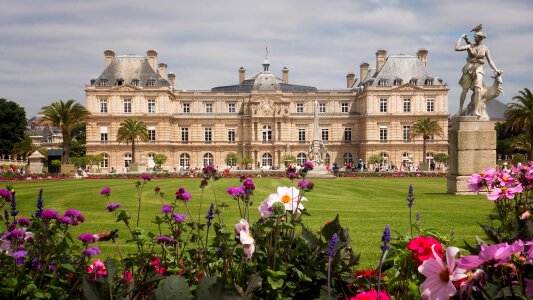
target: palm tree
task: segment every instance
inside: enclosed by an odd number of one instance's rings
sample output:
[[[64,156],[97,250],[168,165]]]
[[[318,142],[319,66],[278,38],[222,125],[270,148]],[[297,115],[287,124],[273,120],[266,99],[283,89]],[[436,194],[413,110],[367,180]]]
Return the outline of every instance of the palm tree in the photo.
[[[418,137],[423,137],[423,164],[425,164],[425,160],[427,156],[427,140],[432,136],[438,136],[443,137],[443,130],[439,124],[435,121],[433,121],[429,118],[425,118],[414,122],[412,126],[410,131],[410,135],[411,139]]]
[[[529,137],[524,134],[519,134],[519,135],[511,139],[511,147],[518,151],[523,151],[529,153],[531,152],[531,146],[530,142]]]
[[[13,146],[13,153],[26,156],[30,155],[41,148],[33,144],[32,140],[29,134],[26,132],[23,138]]]
[[[533,146],[533,95],[529,89],[525,87],[524,91],[519,91],[520,95],[512,98],[520,103],[511,103],[505,112],[505,116],[510,129],[514,131],[523,131],[524,133],[529,135],[529,144]],[[533,159],[533,147],[530,147],[529,152],[529,159]]]
[[[42,123],[54,126],[60,128],[63,140],[63,148],[64,152],[63,157],[63,163],[69,163],[69,155],[70,133],[72,128],[84,122],[86,118],[90,113],[86,108],[72,99],[71,99],[66,102],[60,101],[52,103],[51,105],[42,107],[41,115],[43,113]]]
[[[131,142],[132,146],[132,163],[135,163],[135,143],[137,140],[144,141],[144,142],[148,141],[148,135],[147,128],[144,122],[134,119],[130,118],[120,123],[120,127],[117,133],[117,140],[119,143],[124,141],[127,143]]]

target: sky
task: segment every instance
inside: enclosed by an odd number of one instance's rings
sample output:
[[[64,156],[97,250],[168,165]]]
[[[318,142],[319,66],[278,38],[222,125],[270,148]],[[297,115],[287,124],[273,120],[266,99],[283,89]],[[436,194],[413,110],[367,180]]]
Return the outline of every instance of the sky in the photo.
[[[469,33],[473,42],[471,29],[481,23],[487,38],[485,42],[497,67],[503,71],[503,95],[498,100],[508,104],[524,87],[532,88],[533,52],[533,0],[438,1],[430,0],[271,0],[267,1],[223,0],[184,1],[176,0],[130,0],[126,1],[104,0],[25,0],[5,2],[0,12],[0,96],[24,106],[28,118],[36,114],[41,108],[55,101],[73,99],[85,105],[85,86],[104,71],[104,51],[111,48],[117,55],[134,54],[146,56],[146,51],[152,49],[158,52],[157,63],[167,63],[167,71],[176,74],[176,88],[186,90],[209,90],[213,87],[238,84],[238,69],[244,66],[248,78],[260,71],[267,46],[271,72],[280,77],[283,66],[289,69],[289,83],[314,86],[320,89],[346,89],[346,76],[350,71],[359,76],[359,65],[364,61],[375,67],[375,52],[379,49],[387,49],[388,55],[401,54],[415,55],[420,48],[428,49],[428,68],[434,76],[442,78],[449,87],[449,112],[454,113],[458,108],[460,89],[458,83],[467,53],[454,51],[455,44],[462,33]],[[485,67],[485,81],[492,72],[487,63]]]

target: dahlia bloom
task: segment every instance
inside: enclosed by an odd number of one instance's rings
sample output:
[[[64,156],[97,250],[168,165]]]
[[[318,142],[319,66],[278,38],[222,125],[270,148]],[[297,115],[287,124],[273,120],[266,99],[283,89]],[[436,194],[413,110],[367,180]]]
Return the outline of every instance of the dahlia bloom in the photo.
[[[102,277],[108,274],[107,273],[105,265],[100,259],[97,259],[94,263],[88,266],[87,271],[89,273],[94,273],[96,276],[101,277]]]
[[[378,293],[375,289],[371,289],[371,290],[364,292],[358,294],[350,298],[350,300],[374,300],[378,299]],[[380,291],[379,294],[379,299],[384,300],[390,300],[390,298],[386,291]]]
[[[235,229],[240,242],[243,246],[245,256],[247,259],[251,259],[253,252],[254,254],[255,249],[254,240],[250,231],[250,227],[248,223],[245,219],[241,219],[240,222],[235,225]]]
[[[442,260],[444,252],[441,244],[437,240],[431,237],[420,236],[416,238],[409,241],[407,245],[407,248],[412,251],[412,256],[417,262],[416,266],[420,266],[424,261],[433,257],[435,252]],[[435,245],[434,250],[431,246]]]
[[[446,266],[440,256],[435,252],[436,244],[432,245],[432,246],[433,257],[426,260],[422,265],[418,267],[418,271],[426,277],[426,280],[420,286],[422,299],[436,300],[441,299],[447,299],[455,294],[457,291],[452,281],[457,281],[466,277],[465,270],[458,267],[456,268],[455,256],[459,251],[459,249],[455,247],[448,247],[446,250]]]

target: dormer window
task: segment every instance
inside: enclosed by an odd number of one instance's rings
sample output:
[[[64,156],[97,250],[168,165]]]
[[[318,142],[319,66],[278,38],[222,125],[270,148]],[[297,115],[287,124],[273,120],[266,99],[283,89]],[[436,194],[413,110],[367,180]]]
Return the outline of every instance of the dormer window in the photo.
[[[150,87],[156,86],[155,85],[155,80],[153,79],[149,79],[148,81],[147,79],[147,83],[146,85]]]
[[[425,85],[433,85],[433,78],[429,78],[425,80]]]
[[[417,85],[418,81],[418,79],[417,78],[413,78],[410,80],[410,84],[413,85]]]
[[[379,86],[383,86],[387,85],[387,80],[385,79],[380,79],[378,83]]]
[[[103,78],[101,80],[100,78],[99,86],[103,86],[107,85],[107,79]]]
[[[139,79],[132,79],[131,81],[131,85],[134,86],[139,86]]]
[[[393,83],[393,85],[398,86],[402,84],[402,79],[395,79]]]
[[[122,78],[118,78],[117,80],[116,78],[116,85],[119,86],[123,85],[124,80]]]

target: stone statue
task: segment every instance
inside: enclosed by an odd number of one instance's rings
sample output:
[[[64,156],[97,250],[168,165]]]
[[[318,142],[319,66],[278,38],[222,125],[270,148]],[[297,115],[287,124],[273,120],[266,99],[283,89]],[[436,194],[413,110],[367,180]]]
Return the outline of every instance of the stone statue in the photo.
[[[309,159],[313,162],[318,165],[322,165],[325,161],[327,150],[321,138],[319,126],[319,105],[318,101],[315,101],[314,106],[314,112],[313,135],[313,140],[309,146],[308,153]]]
[[[462,92],[460,98],[460,106],[458,115],[469,115],[476,116],[483,120],[488,120],[488,116],[486,110],[486,102],[493,99],[499,95],[499,92],[495,95],[491,92],[487,92],[487,86],[486,88],[483,81],[484,73],[484,59],[486,58],[489,65],[494,71],[496,75],[493,87],[498,83],[496,90],[501,92],[501,80],[502,72],[497,69],[490,55],[489,49],[481,42],[486,38],[485,34],[481,32],[482,27],[481,24],[472,30],[474,33],[475,44],[471,44],[468,38],[467,34],[463,34],[458,40],[455,47],[455,51],[467,51],[467,61],[462,70],[462,76],[459,83],[462,87]],[[463,106],[468,90],[472,90],[471,102],[468,106],[474,109],[463,111]],[[463,38],[465,41],[466,45],[460,45]]]

